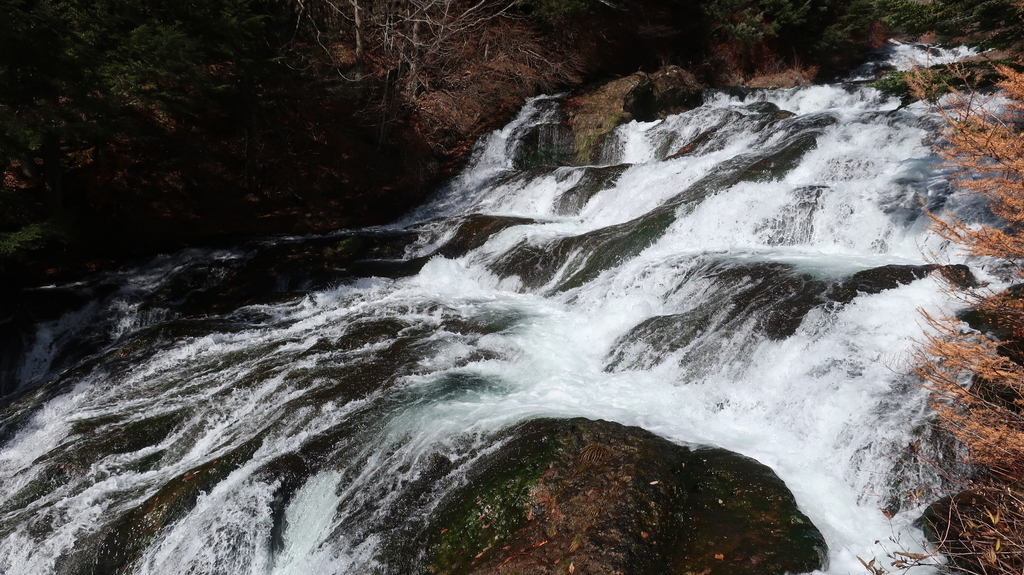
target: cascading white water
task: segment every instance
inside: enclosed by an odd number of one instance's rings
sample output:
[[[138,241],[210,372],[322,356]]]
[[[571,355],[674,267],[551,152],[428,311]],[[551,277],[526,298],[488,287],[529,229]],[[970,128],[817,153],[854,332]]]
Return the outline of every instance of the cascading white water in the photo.
[[[873,80],[877,72],[892,69],[903,71],[918,68],[954,63],[977,54],[976,50],[968,46],[957,46],[950,48],[943,48],[928,44],[912,43],[906,43],[891,39],[882,49],[871,55],[868,61],[850,74],[849,79],[855,81]]]
[[[754,93],[744,101],[713,92],[701,108],[660,121],[622,125],[608,144],[602,166],[546,168],[516,175],[512,158],[524,132],[549,120],[558,99],[541,98],[529,103],[516,121],[482,142],[470,167],[436,198],[395,227],[419,231],[406,257],[428,256],[452,239],[470,213],[506,218],[509,225],[463,256],[434,256],[411,278],[355,280],[276,303],[248,306],[221,317],[150,323],[89,361],[7,407],[4,420],[12,429],[0,455],[0,570],[8,574],[101,572],[126,520],[173,518],[127,554],[133,573],[406,573],[387,552],[404,534],[415,531],[446,490],[464,480],[463,469],[489,447],[487,434],[536,416],[599,418],[642,427],[678,443],[716,445],[753,457],[775,470],[828,541],[828,574],[858,573],[858,558],[884,557],[885,549],[919,550],[920,533],[912,526],[923,505],[902,493],[934,479],[904,461],[907,444],[928,439],[926,394],[901,372],[906,353],[924,331],[918,309],[947,312],[955,307],[932,276],[890,289],[843,298],[829,294],[853,273],[890,264],[925,264],[922,252],[962,261],[924,227],[922,207],[955,212],[966,201],[950,193],[929,147],[938,126],[923,106],[904,109],[869,88],[821,86]],[[184,493],[195,503],[173,512],[160,502]],[[583,191],[580,184],[598,173],[613,175]],[[881,509],[903,503],[890,520]]]

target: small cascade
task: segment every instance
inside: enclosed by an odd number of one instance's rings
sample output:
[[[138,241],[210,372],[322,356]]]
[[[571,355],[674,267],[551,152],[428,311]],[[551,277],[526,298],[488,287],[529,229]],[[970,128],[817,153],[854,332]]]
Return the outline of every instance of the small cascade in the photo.
[[[881,49],[876,51],[869,56],[868,61],[853,71],[848,77],[849,81],[859,82],[875,80],[878,75],[891,70],[906,71],[916,68],[925,68],[953,63],[978,54],[977,50],[968,46],[941,47],[929,44],[915,43],[906,43],[892,39]]]

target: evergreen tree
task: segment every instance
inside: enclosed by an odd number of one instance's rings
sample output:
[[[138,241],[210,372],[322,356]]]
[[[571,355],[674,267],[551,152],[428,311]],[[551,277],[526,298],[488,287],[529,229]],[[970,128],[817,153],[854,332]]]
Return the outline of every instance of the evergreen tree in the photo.
[[[22,160],[32,171],[31,155],[42,155],[48,200],[55,211],[60,209],[61,146],[102,141],[131,130],[133,114],[144,113],[180,117],[220,93],[237,88],[249,76],[262,72],[275,55],[265,38],[277,6],[255,0],[84,0],[72,3],[52,0],[0,0],[0,161]]]
[[[1019,45],[1024,37],[1024,5],[1014,0],[938,0],[928,3],[921,3],[914,0],[884,0],[881,5],[890,23],[912,34],[938,33],[940,40],[947,41],[958,38],[970,38],[975,45],[982,48],[1009,48]]]
[[[704,7],[717,41],[749,47],[759,43],[768,45],[783,58],[799,57],[808,62],[843,63],[860,56],[867,45],[869,27],[880,18],[873,0],[705,0]]]

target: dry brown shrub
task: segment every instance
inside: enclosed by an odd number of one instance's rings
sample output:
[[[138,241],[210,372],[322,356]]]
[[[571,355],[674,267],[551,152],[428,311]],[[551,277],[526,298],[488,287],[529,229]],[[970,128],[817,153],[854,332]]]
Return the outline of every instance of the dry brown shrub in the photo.
[[[925,316],[935,332],[918,347],[913,368],[931,391],[939,425],[961,441],[966,449],[970,475],[954,477],[963,491],[934,505],[928,520],[939,552],[949,558],[952,566],[964,572],[982,574],[1024,573],[1024,366],[1024,293],[1014,287],[1003,292],[979,291],[964,294],[977,330],[966,327],[960,319]],[[1004,81],[999,84],[1009,101],[1003,106],[992,106],[990,98],[967,92],[954,93],[951,105],[940,109],[947,123],[946,144],[940,150],[947,162],[958,170],[955,182],[962,189],[984,196],[991,212],[1001,220],[999,226],[973,225],[956,218],[933,218],[933,228],[946,239],[960,245],[972,256],[996,258],[1005,263],[1011,274],[1024,279],[1024,107],[1024,75],[1001,66]],[[911,82],[921,95],[933,89],[922,76]]]
[[[928,518],[935,539],[941,542],[939,550],[948,558],[950,566],[962,572],[978,575],[1018,574],[1024,571],[1024,545],[1020,534],[1024,531],[1024,497],[1017,486],[1009,485],[999,486],[988,484],[983,488],[978,487],[960,492],[931,508]]]
[[[561,53],[551,50],[536,28],[526,21],[507,18],[494,18],[476,27],[454,35],[446,45],[429,55],[421,73],[421,91],[410,101],[420,128],[430,142],[438,146],[435,152],[442,154],[457,142],[466,143],[472,141],[485,130],[497,128],[495,121],[502,119],[528,97],[581,81],[580,73],[583,63],[577,54]]]
[[[989,336],[962,328],[958,319],[927,318],[938,334],[925,340],[917,358],[916,373],[926,380],[936,396],[935,406],[942,422],[967,445],[972,463],[993,468],[1010,466],[1024,472],[1024,420],[1021,416],[1024,374],[1016,348],[1024,339],[1024,302],[1015,290],[999,293],[974,293],[965,296],[978,318],[984,319],[991,328]],[[933,218],[933,228],[943,237],[963,247],[970,255],[997,258],[1005,262],[1017,276],[1024,277],[1024,160],[1024,143],[1020,123],[1024,116],[1024,75],[1004,67],[999,71],[1007,78],[1000,85],[1011,100],[998,110],[972,93],[955,93],[952,105],[941,110],[949,126],[945,134],[948,145],[939,149],[947,161],[959,170],[955,182],[960,188],[984,196],[991,212],[1001,220],[1001,226],[973,225],[957,218]]]
[[[1005,227],[997,228],[988,226],[972,227],[957,219],[934,219],[935,227],[943,236],[965,247],[974,255],[1001,258],[1013,264],[1021,276],[1024,262],[1024,202],[1024,140],[1021,136],[1021,122],[1024,118],[1024,74],[1005,66],[996,68],[1006,79],[998,85],[1010,100],[1001,110],[992,110],[988,97],[966,92],[954,92],[952,107],[940,109],[949,127],[945,135],[950,145],[939,150],[948,161],[959,169],[960,175],[956,182],[961,188],[984,196],[989,202],[990,210],[1003,221]],[[930,91],[921,75],[909,83],[920,95]]]

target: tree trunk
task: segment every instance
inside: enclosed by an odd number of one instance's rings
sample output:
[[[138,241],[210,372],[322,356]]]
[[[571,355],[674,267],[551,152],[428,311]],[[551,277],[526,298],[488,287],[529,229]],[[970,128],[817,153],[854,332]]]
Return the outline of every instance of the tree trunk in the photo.
[[[354,17],[354,26],[356,45],[355,51],[356,65],[357,78],[361,79],[364,73],[365,51],[363,33],[363,28],[361,10],[358,0],[350,0],[353,9]]]
[[[62,173],[62,155],[60,138],[55,134],[50,132],[44,136],[42,146],[45,200],[52,213],[56,215],[61,213],[63,206]]]
[[[409,64],[408,76],[405,89],[406,97],[411,102],[415,97],[419,87],[419,80],[418,76],[419,72],[420,57],[419,53],[420,33],[420,27],[421,23],[418,20],[413,23],[411,45],[408,50],[407,56]]]

